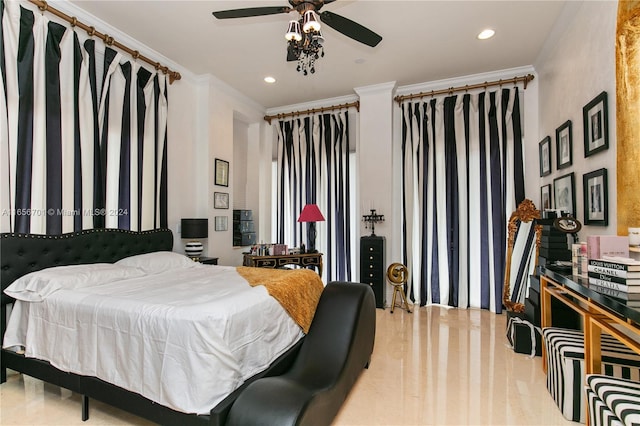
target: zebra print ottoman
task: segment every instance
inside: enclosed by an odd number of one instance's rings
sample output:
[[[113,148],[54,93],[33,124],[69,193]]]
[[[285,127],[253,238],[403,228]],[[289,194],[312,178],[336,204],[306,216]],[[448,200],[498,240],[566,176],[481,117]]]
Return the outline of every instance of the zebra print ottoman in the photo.
[[[640,383],[628,380],[593,374],[586,377],[586,389],[588,401],[589,413],[589,422],[590,426],[627,426],[640,424]]]
[[[547,387],[552,397],[566,418],[572,421],[584,423],[586,419],[584,378],[585,374],[584,363],[584,339],[581,331],[550,327],[543,329],[543,340],[546,350],[547,372]],[[640,356],[609,335],[602,334],[601,344],[602,360],[602,375],[621,377],[637,381],[640,381]]]

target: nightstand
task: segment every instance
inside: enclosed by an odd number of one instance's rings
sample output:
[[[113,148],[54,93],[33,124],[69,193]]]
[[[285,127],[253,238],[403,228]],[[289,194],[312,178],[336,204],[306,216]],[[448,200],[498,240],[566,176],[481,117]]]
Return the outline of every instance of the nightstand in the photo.
[[[218,258],[216,257],[200,257],[197,261],[203,264],[212,265],[217,265],[218,263]]]

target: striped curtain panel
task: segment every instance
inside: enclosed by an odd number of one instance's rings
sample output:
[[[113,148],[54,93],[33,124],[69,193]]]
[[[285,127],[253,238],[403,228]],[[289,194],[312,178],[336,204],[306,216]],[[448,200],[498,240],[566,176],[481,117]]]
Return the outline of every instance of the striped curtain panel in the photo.
[[[463,308],[474,307],[501,313],[508,218],[524,197],[523,150],[518,87],[499,91],[453,96],[403,104],[402,152],[403,158],[403,259],[410,271],[408,294],[411,299],[422,306],[428,304],[441,304]]]
[[[317,204],[327,221],[317,223],[316,249],[324,254],[324,274],[327,280],[351,280],[352,272],[351,262],[352,248],[354,244],[350,221],[350,180],[348,122],[347,111],[332,113],[327,113],[285,121],[279,121],[277,126],[278,136],[277,183],[277,240],[292,247],[297,247],[302,243],[307,244],[307,224],[296,222],[305,204]]]
[[[166,122],[166,79],[124,60],[120,54],[107,47],[104,52],[104,74],[98,77],[96,71],[97,55],[94,39],[81,40],[82,34],[48,19],[46,15],[32,10],[18,1],[0,2],[2,14],[0,63],[2,67],[2,93],[0,111],[0,134],[1,166],[0,200],[2,204],[1,231],[6,232],[26,232],[51,235],[100,227],[142,230],[166,225]]]

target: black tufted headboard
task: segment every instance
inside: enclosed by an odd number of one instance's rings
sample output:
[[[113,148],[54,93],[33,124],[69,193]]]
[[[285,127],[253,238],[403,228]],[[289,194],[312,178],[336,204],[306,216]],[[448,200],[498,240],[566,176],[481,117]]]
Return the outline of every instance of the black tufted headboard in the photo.
[[[18,278],[28,273],[50,267],[56,266],[91,263],[111,263],[132,255],[147,253],[157,251],[171,251],[173,246],[173,236],[171,230],[165,229],[138,232],[116,229],[94,229],[52,236],[29,234],[4,233],[0,234],[0,282],[2,291]],[[2,305],[13,302],[12,298],[6,296],[3,291],[1,301]]]

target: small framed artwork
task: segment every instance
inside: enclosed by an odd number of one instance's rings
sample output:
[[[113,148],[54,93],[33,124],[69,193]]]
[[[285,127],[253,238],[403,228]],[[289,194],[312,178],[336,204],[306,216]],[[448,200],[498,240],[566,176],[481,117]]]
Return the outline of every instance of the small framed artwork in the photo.
[[[555,178],[553,183],[554,187],[554,207],[556,210],[560,210],[569,214],[575,217],[575,195],[574,172]]]
[[[607,170],[603,168],[583,175],[584,201],[584,225],[608,226],[608,202],[607,179]]]
[[[586,157],[601,151],[608,149],[609,144],[608,135],[608,118],[607,93],[604,91],[583,107],[584,150]]]
[[[556,146],[557,168],[560,169],[568,167],[572,164],[572,124],[571,120],[568,120],[556,129]]]
[[[228,217],[226,216],[215,216],[215,231],[227,231],[228,229]]]
[[[551,198],[551,186],[552,185],[549,184],[542,186],[540,192],[541,199],[540,204],[540,211],[542,211],[553,208],[552,207]]]
[[[215,158],[215,185],[228,187],[229,183],[229,162],[224,160],[219,159]]]
[[[539,143],[539,151],[540,173],[540,177],[545,176],[551,174],[551,139],[548,135]]]
[[[229,194],[227,193],[218,192],[214,192],[214,208],[217,209],[229,209]]]

